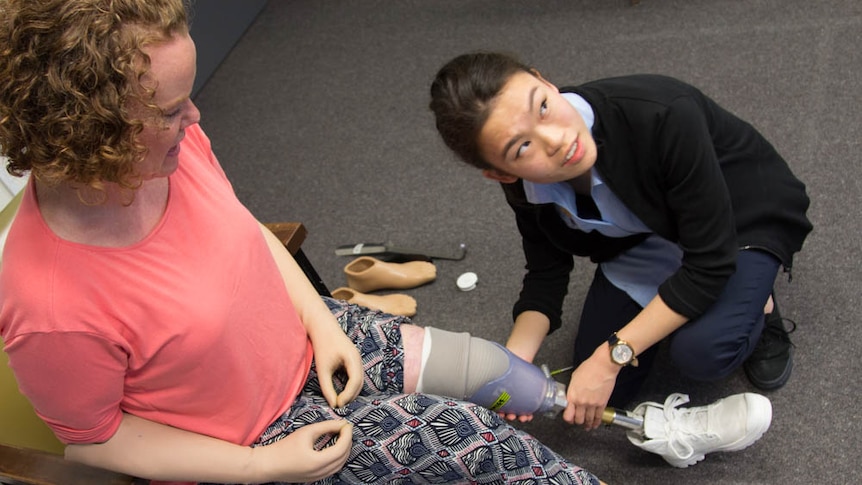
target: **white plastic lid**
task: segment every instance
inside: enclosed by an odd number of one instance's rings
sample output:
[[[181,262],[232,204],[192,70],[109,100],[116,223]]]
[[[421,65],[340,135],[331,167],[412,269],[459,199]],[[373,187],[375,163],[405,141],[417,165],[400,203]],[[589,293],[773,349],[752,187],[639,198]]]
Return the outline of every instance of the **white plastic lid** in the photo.
[[[456,281],[458,288],[462,291],[470,291],[475,289],[478,279],[477,273],[471,272],[466,272],[458,277]]]

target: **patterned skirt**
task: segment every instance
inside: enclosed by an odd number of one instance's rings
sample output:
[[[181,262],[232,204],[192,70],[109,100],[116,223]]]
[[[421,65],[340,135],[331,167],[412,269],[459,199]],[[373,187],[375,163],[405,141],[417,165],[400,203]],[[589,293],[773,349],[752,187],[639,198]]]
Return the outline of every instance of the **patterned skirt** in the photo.
[[[528,434],[516,429],[492,411],[472,403],[432,395],[403,393],[403,349],[400,330],[401,323],[409,323],[409,319],[367,309],[341,301],[325,298],[327,304],[348,336],[353,340],[362,355],[365,377],[360,396],[342,409],[332,409],[322,396],[314,365],[303,391],[289,410],[269,426],[254,446],[264,446],[279,440],[306,424],[332,419],[346,419],[354,424],[352,452],[344,468],[338,473],[314,483],[321,484],[425,484],[448,483],[481,484],[599,484],[598,479],[590,473],[570,463]]]

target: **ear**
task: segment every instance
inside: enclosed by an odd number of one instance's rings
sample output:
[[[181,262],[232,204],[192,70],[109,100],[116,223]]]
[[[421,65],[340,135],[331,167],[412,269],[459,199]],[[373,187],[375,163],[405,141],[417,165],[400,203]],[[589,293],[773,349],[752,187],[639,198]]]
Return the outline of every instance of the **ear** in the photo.
[[[494,169],[482,169],[482,175],[487,178],[491,180],[503,183],[513,183],[518,180],[519,177]]]

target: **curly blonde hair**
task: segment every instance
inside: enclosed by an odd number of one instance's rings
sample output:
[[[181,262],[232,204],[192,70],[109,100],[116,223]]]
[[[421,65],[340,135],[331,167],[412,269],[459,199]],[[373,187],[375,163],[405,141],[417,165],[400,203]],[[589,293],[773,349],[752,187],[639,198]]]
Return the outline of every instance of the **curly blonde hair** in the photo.
[[[67,181],[100,190],[106,182],[133,189],[140,184],[135,172],[136,165],[146,154],[146,148],[136,140],[144,124],[128,112],[129,101],[137,100],[152,110],[159,110],[151,103],[153,89],[142,89],[140,82],[149,67],[149,58],[142,50],[145,46],[167,40],[174,34],[189,31],[185,0],[0,0],[0,148],[9,161],[7,170],[18,177],[28,172],[49,186]]]

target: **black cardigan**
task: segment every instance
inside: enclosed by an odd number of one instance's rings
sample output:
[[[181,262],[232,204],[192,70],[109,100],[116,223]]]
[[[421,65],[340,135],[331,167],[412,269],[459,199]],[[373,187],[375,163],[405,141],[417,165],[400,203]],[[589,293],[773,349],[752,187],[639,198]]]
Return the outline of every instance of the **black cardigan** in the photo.
[[[680,245],[684,252],[682,267],[659,286],[659,295],[671,309],[691,319],[699,316],[715,301],[735,268],[738,249],[756,248],[772,252],[790,272],[793,254],[799,250],[812,227],[805,214],[809,204],[804,184],[796,178],[780,155],[754,127],[727,111],[692,86],[665,76],[637,75],[595,81],[560,91],[577,93],[591,105],[597,118],[592,130],[599,151],[595,167],[614,194],[655,233]],[[595,262],[607,260],[644,240],[648,234],[617,238],[571,229],[562,221],[553,204],[530,204],[526,200],[521,179],[512,184],[502,184],[508,202],[515,212],[527,262],[521,294],[513,309],[513,318],[527,310],[536,310],[551,318],[551,332],[561,326],[562,302],[566,294],[574,255],[589,257]]]

